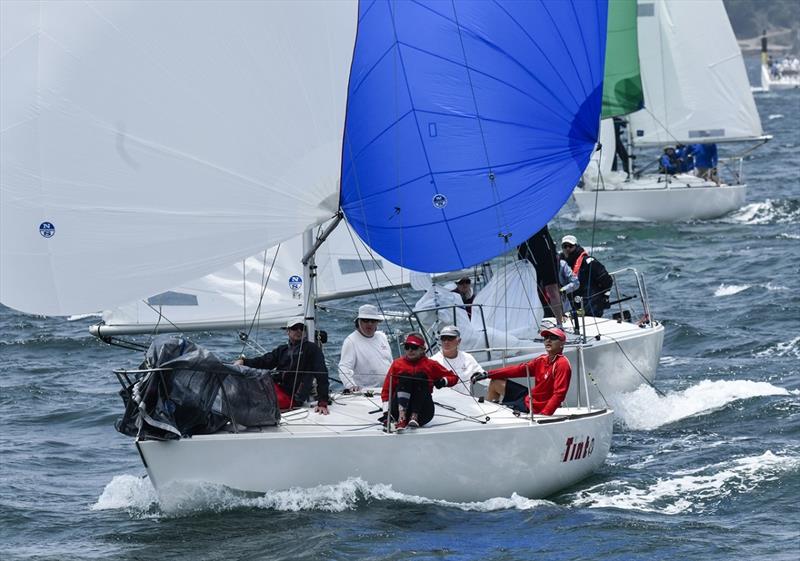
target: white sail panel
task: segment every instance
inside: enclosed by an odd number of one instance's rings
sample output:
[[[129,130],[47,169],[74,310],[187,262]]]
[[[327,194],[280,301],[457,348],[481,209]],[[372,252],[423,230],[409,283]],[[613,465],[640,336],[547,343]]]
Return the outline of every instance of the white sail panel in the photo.
[[[301,235],[214,273],[159,294],[103,312],[103,320],[107,326],[124,327],[127,333],[151,331],[156,324],[165,327],[172,323],[185,330],[200,328],[209,329],[225,327],[246,328],[254,320],[261,326],[282,326],[288,317],[305,314],[303,294],[308,288],[308,279],[303,278],[303,244]],[[369,251],[360,238],[343,222],[316,251],[318,301],[410,283],[410,272]]]
[[[669,144],[745,140],[760,137],[763,132],[752,95],[741,52],[730,25],[722,0],[696,0],[690,3],[667,0],[639,0],[638,9],[639,53],[646,108],[630,115],[631,131],[635,144]]]
[[[297,2],[2,2],[0,57],[0,208],[0,302],[23,311],[53,315],[104,309],[153,294],[201,276],[296,235],[331,216],[336,207],[348,77],[356,31],[357,3],[319,1]]]

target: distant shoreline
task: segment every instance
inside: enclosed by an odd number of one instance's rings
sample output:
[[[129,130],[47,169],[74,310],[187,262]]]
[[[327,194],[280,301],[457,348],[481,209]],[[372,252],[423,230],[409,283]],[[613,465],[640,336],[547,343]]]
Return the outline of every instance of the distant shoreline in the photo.
[[[768,31],[767,35],[768,41],[768,48],[770,53],[776,53],[785,54],[793,51],[797,52],[799,49],[793,48],[797,45],[800,45],[800,41],[797,36],[793,42],[792,34],[794,31],[790,28],[775,28]],[[761,49],[761,35],[750,38],[742,39],[736,38],[742,52],[746,54],[758,53]]]

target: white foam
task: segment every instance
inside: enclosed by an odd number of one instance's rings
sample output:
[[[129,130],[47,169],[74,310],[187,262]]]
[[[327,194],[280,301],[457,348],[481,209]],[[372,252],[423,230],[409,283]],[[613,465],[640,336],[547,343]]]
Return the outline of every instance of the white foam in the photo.
[[[732,401],[755,397],[774,395],[789,395],[787,390],[768,383],[743,380],[721,381],[705,380],[680,392],[669,393],[664,397],[659,396],[651,386],[642,385],[637,389],[614,400],[615,411],[620,419],[630,428],[637,430],[651,430],[675,421],[700,414],[705,414],[721,408]]]
[[[760,285],[770,291],[784,291],[789,290],[789,288],[785,286],[773,284],[772,282],[767,282],[766,284]]]
[[[800,335],[789,341],[777,343],[776,345],[772,346],[765,350],[757,352],[754,356],[761,357],[796,357],[800,358]]]
[[[351,478],[333,485],[322,485],[312,488],[295,488],[258,495],[238,492],[222,486],[202,483],[185,483],[170,485],[157,495],[149,480],[127,475],[113,477],[91,510],[124,509],[138,515],[153,515],[156,508],[166,515],[177,516],[207,511],[219,512],[243,508],[251,508],[291,512],[308,511],[340,512],[356,508],[360,502],[379,500],[443,506],[468,511],[486,512],[511,509],[530,510],[540,506],[554,504],[548,501],[530,499],[514,494],[510,497],[498,497],[476,502],[454,502],[404,494],[393,490],[391,485],[369,484],[359,478]]]
[[[800,239],[800,234],[786,233],[781,233],[779,237],[783,238],[796,240]]]
[[[67,321],[77,321],[89,318],[98,317],[102,317],[102,313],[96,312],[98,313],[91,313],[72,315],[67,317]]]
[[[603,483],[575,493],[572,504],[576,506],[594,508],[615,508],[674,515],[689,511],[700,512],[731,494],[751,492],[762,483],[779,479],[782,474],[800,468],[800,458],[796,455],[778,455],[767,451],[759,456],[748,456],[695,469],[675,472],[652,483],[638,483],[633,485],[626,481],[618,480]]]
[[[692,361],[688,358],[684,357],[678,357],[666,355],[662,355],[659,360],[659,364],[667,366],[675,366],[684,364],[688,364]]]
[[[123,509],[144,512],[150,511],[157,506],[158,497],[149,479],[126,474],[124,475],[116,476],[106,486],[95,504],[90,506],[90,510],[110,510]]]
[[[714,295],[716,297],[720,297],[734,295],[750,288],[750,285],[727,285],[723,283],[715,290]]]
[[[769,120],[781,119],[785,116],[782,114],[770,114],[768,117]]]
[[[800,216],[800,210],[788,211],[781,208],[780,201],[776,202],[768,198],[764,202],[747,204],[738,210],[725,217],[718,219],[720,222],[729,223],[761,224],[780,223],[788,223],[795,224]]]

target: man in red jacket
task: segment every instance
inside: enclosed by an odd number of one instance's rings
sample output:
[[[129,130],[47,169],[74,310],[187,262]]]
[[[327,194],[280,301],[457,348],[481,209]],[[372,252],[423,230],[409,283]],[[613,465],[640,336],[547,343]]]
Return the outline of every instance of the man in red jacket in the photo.
[[[478,373],[472,376],[473,383],[487,377],[491,380],[487,394],[488,400],[497,401],[501,396],[503,404],[526,413],[532,409],[535,414],[552,415],[561,404],[568,391],[571,375],[571,366],[568,359],[562,355],[566,334],[560,328],[544,329],[541,334],[544,338],[546,353],[528,362],[494,370],[487,373]],[[508,380],[512,378],[526,378],[529,376],[536,383],[528,393],[528,387]]]
[[[411,333],[406,336],[404,344],[405,355],[393,361],[385,378],[381,393],[384,415],[379,421],[385,424],[388,418],[389,403],[391,398],[391,416],[397,419],[396,429],[400,430],[406,427],[415,428],[423,425],[430,421],[434,414],[434,405],[431,395],[434,387],[439,388],[456,385],[459,381],[458,376],[440,364],[425,356],[425,340],[419,333]]]

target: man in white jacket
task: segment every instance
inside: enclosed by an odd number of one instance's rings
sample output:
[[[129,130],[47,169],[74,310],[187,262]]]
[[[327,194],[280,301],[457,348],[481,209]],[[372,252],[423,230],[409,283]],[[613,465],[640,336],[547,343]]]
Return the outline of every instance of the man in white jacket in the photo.
[[[346,390],[358,391],[362,388],[376,388],[381,387],[393,358],[386,334],[378,329],[378,324],[385,318],[374,305],[366,304],[360,307],[355,323],[355,329],[343,342],[340,359],[338,367],[341,380]]]
[[[459,383],[451,388],[465,395],[471,395],[471,384],[470,379],[473,374],[483,372],[482,368],[471,354],[459,350],[459,346],[461,341],[460,332],[458,328],[452,325],[448,325],[443,328],[440,333],[441,349],[430,358],[451,370],[459,377]]]

